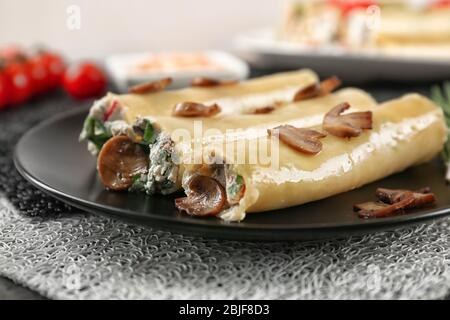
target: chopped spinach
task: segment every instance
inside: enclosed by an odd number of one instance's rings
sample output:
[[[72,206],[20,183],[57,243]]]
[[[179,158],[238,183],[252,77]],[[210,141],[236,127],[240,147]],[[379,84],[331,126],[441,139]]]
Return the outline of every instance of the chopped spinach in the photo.
[[[159,162],[162,163],[167,162],[171,162],[171,154],[170,150],[164,149],[162,149],[159,155]]]
[[[100,151],[102,147],[112,136],[111,132],[109,132],[102,122],[88,115],[84,123],[83,130],[82,136],[81,134],[82,139],[86,139],[91,142],[95,145],[98,151]]]
[[[233,197],[239,193],[242,188],[244,181],[243,177],[241,175],[237,175],[235,180],[234,181],[227,189],[228,194],[229,194]]]
[[[176,184],[172,181],[167,179],[163,181],[161,187],[162,192],[164,193],[164,190],[172,190],[175,185]]]
[[[146,179],[146,175],[136,175],[132,178],[133,182],[132,185],[129,189],[130,192],[144,192],[145,190]]]
[[[154,129],[153,126],[150,121],[146,121],[145,129],[144,131],[143,140],[146,144],[150,144],[154,143],[155,139]]]

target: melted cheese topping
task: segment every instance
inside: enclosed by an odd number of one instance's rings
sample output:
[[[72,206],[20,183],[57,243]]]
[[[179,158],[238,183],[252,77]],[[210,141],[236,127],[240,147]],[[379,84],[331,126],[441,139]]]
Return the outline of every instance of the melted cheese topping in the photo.
[[[412,166],[429,160],[440,152],[447,136],[447,130],[441,109],[426,98],[418,95],[410,95],[383,104],[372,110],[374,119],[373,130],[367,130],[361,136],[350,139],[343,139],[329,135],[322,140],[323,150],[313,157],[302,154],[281,143],[279,147],[279,168],[254,164],[235,164],[232,169],[244,177],[247,192],[239,208],[224,217],[228,220],[242,220],[245,212],[257,212],[278,209],[293,206],[320,199],[356,188]]]

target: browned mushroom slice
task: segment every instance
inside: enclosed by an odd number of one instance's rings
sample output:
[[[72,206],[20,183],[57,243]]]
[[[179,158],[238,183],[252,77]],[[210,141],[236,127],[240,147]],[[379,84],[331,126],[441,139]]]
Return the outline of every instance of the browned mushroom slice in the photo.
[[[148,82],[136,85],[129,88],[129,93],[140,94],[150,93],[164,90],[167,87],[172,83],[172,78],[164,78],[156,81]]]
[[[407,207],[409,209],[422,207],[436,203],[436,198],[434,194],[430,192],[430,188],[425,188],[416,192],[407,190],[398,189],[394,189],[378,188],[376,191],[376,195],[379,200],[384,202],[390,204],[396,203],[400,201],[407,195],[412,192],[414,198],[414,202]]]
[[[310,129],[299,128],[289,125],[282,125],[272,129],[268,129],[268,134],[278,136],[279,140],[286,144],[297,151],[308,154],[315,154],[319,153],[322,149],[322,143],[318,140],[327,136],[320,132]]]
[[[221,212],[226,203],[226,192],[220,183],[216,180],[210,177],[202,175],[197,175],[192,177],[188,183],[187,197],[175,199],[175,204],[178,210],[185,212],[192,216],[204,217],[207,216],[214,216]]]
[[[119,191],[128,189],[133,184],[133,176],[144,174],[148,171],[149,163],[148,156],[142,146],[133,142],[128,136],[117,136],[110,139],[105,143],[100,152],[98,158],[98,170],[101,181],[108,189]]]
[[[294,102],[305,100],[313,98],[318,97],[320,92],[320,85],[319,83],[315,83],[299,90],[295,95],[293,99]]]
[[[200,103],[192,102],[183,102],[176,104],[172,112],[173,116],[188,117],[210,117],[220,113],[221,109],[216,103],[210,106],[206,106]]]
[[[203,77],[197,77],[191,82],[191,86],[194,87],[214,87],[218,86],[227,85],[237,84],[237,81],[233,80],[219,80],[211,78]]]
[[[348,103],[341,103],[329,111],[325,116],[323,122],[323,127],[326,131],[335,136],[345,138],[356,137],[360,135],[364,129],[372,129],[372,111],[360,112],[356,112],[342,115],[340,114],[351,107]]]
[[[425,194],[431,193],[431,188],[429,187],[425,187],[423,188],[422,188],[416,191],[416,192],[420,193]]]
[[[247,113],[249,114],[267,114],[272,112],[276,109],[274,108],[276,107],[268,105],[270,106],[259,107],[252,109]]]
[[[324,80],[320,83],[320,92],[319,96],[323,96],[328,94],[332,92],[342,85],[342,83],[340,79],[336,76],[333,76]]]
[[[322,96],[329,94],[341,85],[341,81],[338,77],[335,76],[328,78],[319,83],[315,83],[299,90],[294,96],[293,101],[295,102],[305,100]]]
[[[405,193],[403,199],[393,204],[388,204],[381,202],[368,202],[354,205],[354,211],[356,211],[361,218],[377,218],[386,217],[395,214],[411,205],[414,201],[414,196],[412,192],[408,192],[410,193]]]

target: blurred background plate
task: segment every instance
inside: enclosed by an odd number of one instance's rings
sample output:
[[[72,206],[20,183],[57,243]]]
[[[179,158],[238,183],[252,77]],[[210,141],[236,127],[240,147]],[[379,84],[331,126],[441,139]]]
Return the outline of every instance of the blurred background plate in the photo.
[[[271,27],[242,34],[236,37],[235,42],[236,48],[240,55],[253,66],[261,68],[272,68],[283,69],[307,67],[313,69],[323,77],[336,74],[345,81],[357,83],[380,80],[406,82],[429,81],[437,81],[450,78],[450,57],[446,60],[441,58],[437,58],[407,54],[393,53],[385,54],[372,50],[355,50],[351,51],[337,45],[314,47],[276,39],[275,32]]]

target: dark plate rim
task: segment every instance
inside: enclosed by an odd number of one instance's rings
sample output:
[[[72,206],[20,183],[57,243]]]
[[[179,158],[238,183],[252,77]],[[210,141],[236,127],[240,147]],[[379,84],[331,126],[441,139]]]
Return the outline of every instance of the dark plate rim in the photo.
[[[197,228],[202,227],[220,229],[227,231],[243,232],[248,231],[259,231],[263,232],[276,231],[288,231],[309,232],[333,230],[346,230],[370,228],[374,229],[385,227],[391,225],[401,225],[426,220],[435,219],[450,214],[450,205],[437,210],[432,208],[424,211],[380,219],[371,219],[365,220],[361,219],[361,223],[354,224],[344,223],[338,223],[334,224],[324,223],[296,225],[285,225],[263,224],[253,223],[249,224],[245,222],[237,223],[232,223],[224,222],[212,224],[206,219],[175,219],[171,217],[149,213],[144,217],[157,223],[172,224]],[[54,116],[41,122],[26,132],[19,140],[14,149],[13,160],[17,169],[22,176],[33,185],[44,192],[53,196],[62,201],[79,208],[92,212],[99,211],[103,213],[109,213],[115,217],[120,217],[122,214],[124,219],[142,219],[143,217],[130,210],[121,209],[113,206],[98,204],[63,192],[54,188],[33,175],[22,165],[19,152],[20,146],[36,132],[56,122],[88,112],[89,108],[82,108],[61,113]]]

